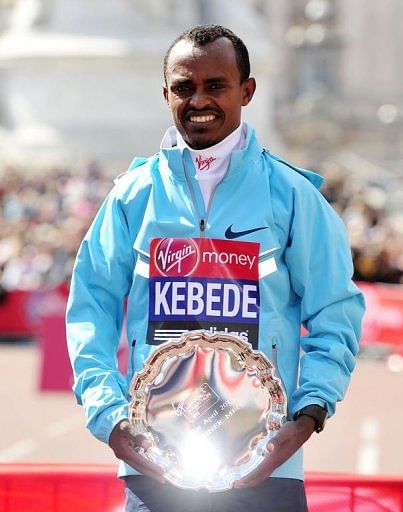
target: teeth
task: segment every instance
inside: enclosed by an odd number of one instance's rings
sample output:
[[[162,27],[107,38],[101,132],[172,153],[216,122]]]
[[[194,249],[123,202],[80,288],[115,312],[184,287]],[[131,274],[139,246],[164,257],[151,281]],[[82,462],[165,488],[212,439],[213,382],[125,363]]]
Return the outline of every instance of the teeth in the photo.
[[[193,122],[200,123],[204,123],[212,121],[216,118],[215,117],[214,115],[204,115],[198,116],[194,115],[190,117],[190,121]]]

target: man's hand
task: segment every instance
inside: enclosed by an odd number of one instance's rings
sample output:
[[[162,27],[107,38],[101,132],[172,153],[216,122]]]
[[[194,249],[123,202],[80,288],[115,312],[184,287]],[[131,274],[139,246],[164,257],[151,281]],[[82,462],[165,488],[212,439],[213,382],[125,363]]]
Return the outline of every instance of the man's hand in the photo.
[[[295,421],[287,422],[270,441],[267,445],[267,453],[263,462],[253,471],[238,481],[234,483],[234,488],[254,487],[262,482],[278,467],[291,457],[310,437],[314,431],[315,427],[315,423],[313,419],[307,416],[301,416]]]
[[[137,434],[134,428],[128,420],[123,420],[114,427],[109,439],[109,444],[117,458],[122,460],[144,475],[154,478],[161,483],[166,483],[163,475],[164,469],[146,458],[135,450],[141,448],[147,450],[150,446],[150,442],[144,436]]]

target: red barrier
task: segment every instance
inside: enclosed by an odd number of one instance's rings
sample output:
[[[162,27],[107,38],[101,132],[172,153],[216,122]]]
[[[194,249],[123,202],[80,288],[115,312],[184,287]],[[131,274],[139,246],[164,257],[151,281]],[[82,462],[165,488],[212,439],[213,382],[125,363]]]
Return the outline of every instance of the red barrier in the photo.
[[[30,292],[16,290],[8,293],[1,299],[0,306],[0,334],[10,336],[21,336],[21,337],[33,335],[33,323],[31,320],[29,312],[29,303],[32,293]]]
[[[41,290],[29,292],[18,291],[10,293],[0,305],[0,335],[28,335],[35,336],[42,350],[42,359],[40,381],[40,390],[55,390],[70,389],[72,380],[70,365],[67,355],[64,322],[64,318],[67,296],[67,288],[62,286],[53,290]],[[392,352],[403,354],[403,285],[388,285],[376,283],[358,283],[365,296],[367,308],[363,324],[362,346],[378,343],[389,346]],[[123,342],[119,360],[120,367],[124,371],[127,361],[127,346]]]
[[[123,510],[123,484],[116,476],[117,467],[113,465],[13,464],[2,464],[0,468],[0,511],[8,512],[118,512]],[[306,478],[306,487],[310,512],[403,512],[403,476],[395,477],[344,475],[307,473]]]
[[[306,479],[306,486],[309,508],[309,512],[403,512],[403,476],[365,476],[338,474],[322,474],[308,473]]]
[[[116,476],[117,466],[37,464],[5,464],[0,466],[0,511],[6,512],[115,512],[122,510],[123,484]]]
[[[367,303],[367,311],[364,319],[362,343],[383,343],[394,345],[397,350],[403,350],[403,285],[390,285],[378,283],[369,283],[359,282],[358,285],[363,292]],[[60,317],[64,316],[67,294],[67,286],[62,286],[53,290],[21,291],[14,291],[7,294],[0,304],[0,335],[36,335],[38,324],[43,316],[51,316],[57,313]]]
[[[37,333],[38,326],[43,316],[56,315],[63,318],[65,313],[68,291],[66,285],[62,285],[53,289],[42,289],[29,291],[17,290],[11,292],[7,292],[0,302],[0,335],[7,336],[23,337],[26,336],[35,336]]]
[[[37,329],[37,337],[41,348],[40,375],[40,379],[39,386],[40,390],[62,390],[71,389],[73,382],[73,378],[71,366],[68,354],[65,330],[65,322],[64,315],[57,315],[53,314],[42,317]]]
[[[367,310],[364,318],[363,329],[362,344],[381,343],[390,345],[393,351],[403,354],[403,285],[388,285],[377,283],[358,283],[365,297]]]

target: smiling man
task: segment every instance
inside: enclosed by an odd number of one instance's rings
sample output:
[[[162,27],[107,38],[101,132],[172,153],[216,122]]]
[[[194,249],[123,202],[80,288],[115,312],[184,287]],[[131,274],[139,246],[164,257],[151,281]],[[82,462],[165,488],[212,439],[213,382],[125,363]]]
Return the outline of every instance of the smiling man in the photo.
[[[78,401],[85,406],[88,427],[99,440],[108,443],[122,463],[119,473],[126,485],[126,511],[163,512],[304,512],[307,508],[303,479],[302,446],[314,432],[322,432],[327,418],[335,412],[336,403],[344,397],[354,366],[364,306],[362,296],[351,280],[353,266],[343,224],[318,191],[322,177],[282,161],[260,146],[253,129],[241,121],[241,111],[252,100],[256,85],[251,75],[247,47],[232,31],[217,25],[204,25],[183,32],[170,46],[164,60],[164,97],[174,119],[162,142],[160,152],[152,157],[135,159],[128,172],[119,178],[94,221],[79,250],[73,275],[67,315],[67,334],[75,381],[74,388]],[[129,387],[134,373],[141,371],[153,345],[158,343],[151,333],[153,307],[168,317],[174,308],[185,316],[190,310],[210,311],[209,323],[203,323],[195,315],[186,317],[186,330],[192,330],[196,324],[215,332],[232,330],[225,315],[234,315],[234,307],[227,300],[236,293],[239,305],[244,288],[254,294],[245,298],[248,307],[240,312],[242,336],[272,361],[287,395],[288,418],[268,444],[264,461],[253,471],[234,483],[232,489],[211,493],[177,488],[165,481],[163,469],[140,454],[148,445],[128,421]],[[228,281],[186,279],[199,262],[197,255],[203,241],[210,257],[206,272],[220,264],[228,264],[226,272],[231,270],[231,255],[238,255],[236,262],[250,263],[243,289],[229,273]],[[127,337],[131,344],[127,376],[123,376],[117,368],[116,357],[123,321],[125,300],[127,304]],[[162,248],[158,260],[163,278],[154,285],[160,296],[152,292],[153,247]],[[257,256],[247,257],[243,251],[246,246],[257,248]],[[248,315],[256,321],[256,330],[245,328]],[[259,270],[256,285],[251,279],[252,267]],[[182,269],[181,281],[169,274]],[[211,252],[210,244],[222,247],[222,252]],[[301,324],[308,332],[301,338]],[[207,308],[206,294],[213,305]]]
[[[174,123],[184,141],[193,149],[198,150],[208,148],[222,141],[239,127],[241,120],[241,109],[249,103],[253,96],[255,89],[255,80],[249,77],[249,65],[239,66],[233,44],[227,37],[221,37],[203,46],[196,46],[193,42],[181,39],[173,45],[166,59],[164,72],[166,84],[163,90],[165,98],[171,110]],[[243,60],[239,59],[242,64],[247,57]]]

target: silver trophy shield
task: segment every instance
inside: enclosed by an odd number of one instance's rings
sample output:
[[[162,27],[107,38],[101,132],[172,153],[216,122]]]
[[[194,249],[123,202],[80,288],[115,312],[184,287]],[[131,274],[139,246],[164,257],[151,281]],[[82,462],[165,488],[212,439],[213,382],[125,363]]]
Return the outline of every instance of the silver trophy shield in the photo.
[[[263,353],[253,350],[249,343],[234,335],[217,333],[212,335],[205,331],[192,331],[183,335],[179,341],[169,341],[157,347],[148,358],[142,371],[134,376],[130,391],[131,395],[130,418],[137,432],[149,439],[151,446],[141,454],[164,468],[166,480],[181,488],[194,489],[205,488],[210,491],[221,491],[231,488],[233,483],[254,470],[264,459],[267,443],[286,420],[287,411],[286,396],[279,378],[275,377],[275,368]]]

